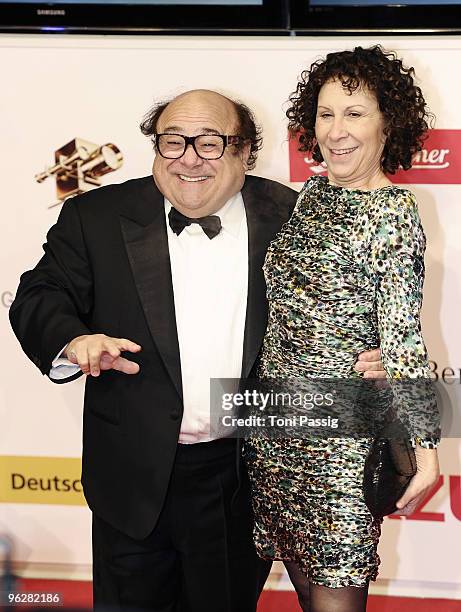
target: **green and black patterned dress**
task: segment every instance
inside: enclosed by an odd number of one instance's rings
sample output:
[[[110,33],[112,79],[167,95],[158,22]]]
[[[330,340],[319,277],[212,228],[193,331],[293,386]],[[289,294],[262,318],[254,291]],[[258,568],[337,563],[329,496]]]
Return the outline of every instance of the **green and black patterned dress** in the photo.
[[[392,185],[369,191],[342,188],[331,185],[324,177],[313,177],[304,185],[292,216],[270,246],[264,266],[269,304],[269,321],[262,351],[259,374],[262,379],[351,378],[359,376],[353,368],[359,352],[381,346],[383,364],[389,378],[429,378],[427,355],[421,333],[419,319],[423,284],[425,239],[414,196],[408,190]],[[364,502],[362,490],[363,468],[371,438],[326,438],[272,439],[252,437],[244,446],[251,481],[255,516],[255,543],[262,558],[296,561],[312,582],[330,587],[361,586],[376,578],[379,562],[377,547],[380,534],[380,521],[373,519]]]

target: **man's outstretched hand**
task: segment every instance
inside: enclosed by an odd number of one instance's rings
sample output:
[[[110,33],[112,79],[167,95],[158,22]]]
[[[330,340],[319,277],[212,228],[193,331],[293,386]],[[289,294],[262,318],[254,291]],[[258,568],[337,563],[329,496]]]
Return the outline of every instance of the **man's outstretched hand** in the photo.
[[[68,344],[63,353],[66,358],[74,364],[78,365],[84,374],[98,377],[101,371],[113,369],[128,374],[134,374],[138,373],[140,368],[138,364],[120,356],[122,351],[128,351],[134,353],[141,351],[141,346],[127,339],[110,337],[103,334],[92,334],[79,336],[75,338]]]

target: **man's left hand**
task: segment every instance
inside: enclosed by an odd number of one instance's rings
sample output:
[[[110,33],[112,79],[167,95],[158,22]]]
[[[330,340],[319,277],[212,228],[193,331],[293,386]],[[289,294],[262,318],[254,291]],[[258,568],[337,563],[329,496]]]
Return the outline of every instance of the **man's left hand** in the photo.
[[[363,378],[376,379],[386,379],[386,373],[383,368],[383,365],[381,361],[381,352],[379,348],[375,349],[363,352],[358,355],[358,359],[354,367],[355,371],[363,373]]]

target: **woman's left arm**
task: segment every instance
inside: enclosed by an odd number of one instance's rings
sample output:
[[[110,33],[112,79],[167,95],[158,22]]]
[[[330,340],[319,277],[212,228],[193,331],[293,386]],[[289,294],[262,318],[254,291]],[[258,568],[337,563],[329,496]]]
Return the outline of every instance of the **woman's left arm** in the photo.
[[[425,237],[420,221],[414,196],[407,190],[396,189],[389,198],[379,203],[370,244],[370,267],[376,283],[376,309],[383,364],[392,387],[395,406],[398,416],[410,432],[416,453],[417,471],[404,494],[397,504],[399,514],[411,514],[440,477],[436,446],[439,440],[439,423],[436,397],[432,387],[426,349],[421,333],[420,314],[424,276]]]

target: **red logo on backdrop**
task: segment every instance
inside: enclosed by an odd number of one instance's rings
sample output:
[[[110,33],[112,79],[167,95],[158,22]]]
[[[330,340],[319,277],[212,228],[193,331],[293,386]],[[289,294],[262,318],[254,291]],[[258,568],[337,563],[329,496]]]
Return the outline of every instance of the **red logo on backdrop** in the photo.
[[[403,184],[461,184],[461,130],[430,130],[428,138],[424,142],[423,149],[414,156],[412,168],[408,171],[400,170],[389,177],[393,182]],[[325,164],[319,164],[313,160],[311,154],[298,151],[299,146],[298,139],[289,139],[290,181],[295,182],[303,182],[313,175],[326,175],[327,169]]]

